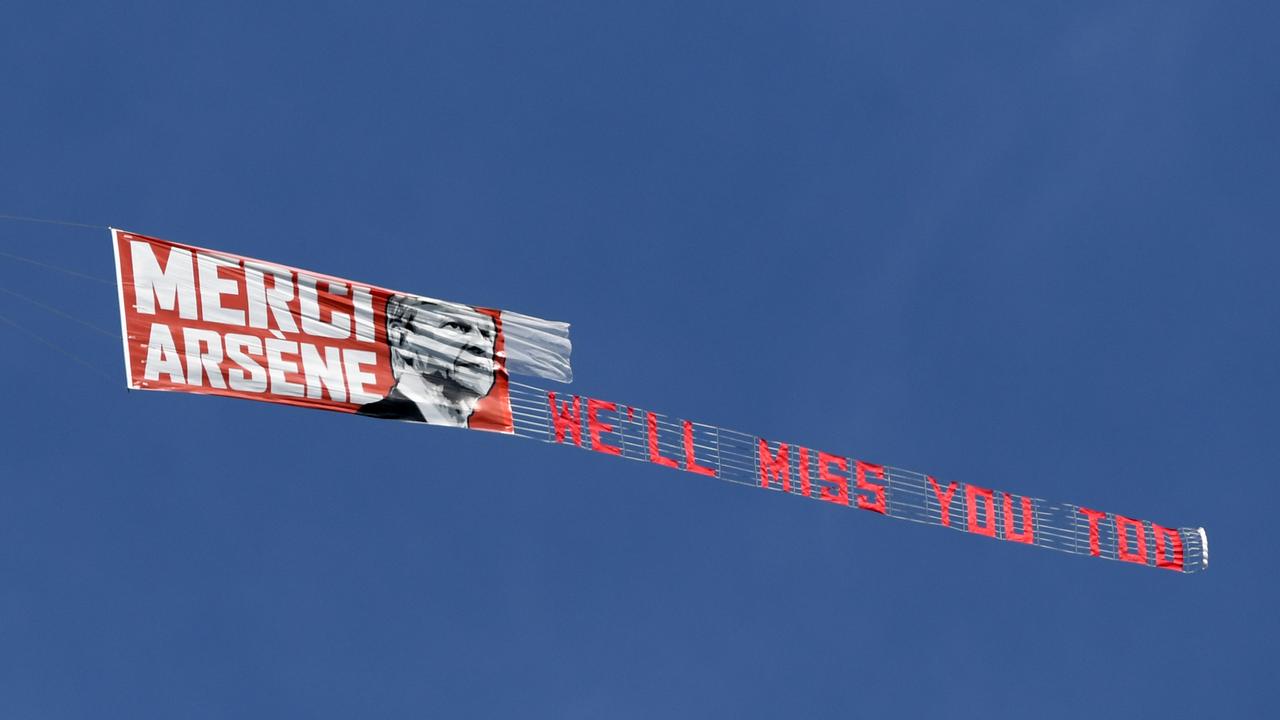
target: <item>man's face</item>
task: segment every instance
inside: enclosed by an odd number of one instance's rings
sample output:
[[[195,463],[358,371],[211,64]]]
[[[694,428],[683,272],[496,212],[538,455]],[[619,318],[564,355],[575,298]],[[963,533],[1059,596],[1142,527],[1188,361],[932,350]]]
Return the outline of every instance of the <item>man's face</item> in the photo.
[[[403,365],[405,371],[450,381],[479,396],[487,395],[494,382],[495,366],[494,354],[495,330],[493,318],[465,306],[409,299],[403,316],[389,327],[394,366]]]

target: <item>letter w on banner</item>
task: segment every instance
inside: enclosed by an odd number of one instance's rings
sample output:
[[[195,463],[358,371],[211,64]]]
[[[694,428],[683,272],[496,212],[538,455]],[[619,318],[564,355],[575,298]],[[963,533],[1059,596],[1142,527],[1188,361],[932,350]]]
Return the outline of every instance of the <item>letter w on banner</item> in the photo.
[[[464,305],[385,289],[263,261],[152,238],[112,229],[128,385],[132,388],[232,396],[392,419],[513,433],[508,371],[566,382],[571,380],[569,325],[500,310]]]

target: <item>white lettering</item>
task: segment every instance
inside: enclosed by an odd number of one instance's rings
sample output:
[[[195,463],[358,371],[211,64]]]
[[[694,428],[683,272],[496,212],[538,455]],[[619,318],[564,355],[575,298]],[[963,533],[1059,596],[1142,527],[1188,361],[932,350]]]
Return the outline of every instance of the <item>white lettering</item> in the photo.
[[[237,269],[238,265],[224,259],[198,253],[197,261],[202,318],[206,321],[243,327],[245,323],[245,313],[237,309],[224,307],[221,302],[222,295],[238,295],[238,284],[235,280],[221,277],[218,273],[218,267]]]
[[[199,387],[202,383],[202,375],[208,375],[210,387],[222,389],[226,387],[219,365],[223,358],[221,336],[215,331],[187,327],[183,329],[185,355],[187,364],[187,383]],[[200,349],[202,344],[206,351]]]
[[[247,355],[250,353],[262,356],[262,342],[258,337],[239,334],[227,334],[225,338],[227,357],[237,364],[242,370],[231,368],[227,369],[228,381],[231,389],[244,392],[263,393],[267,388],[266,374],[262,367]]]
[[[197,307],[191,253],[181,248],[171,248],[165,267],[161,269],[150,243],[133,240],[130,242],[135,300],[135,307],[140,314],[155,314],[156,303],[164,310],[172,311],[176,304],[180,318],[197,320]]]
[[[372,373],[363,371],[361,365],[374,366],[378,358],[374,352],[361,350],[343,349],[343,361],[349,392],[349,399],[350,403],[363,404],[370,403],[378,400],[381,396],[368,392],[364,385],[376,382],[376,376]]]
[[[373,343],[375,338],[374,331],[372,297],[369,288],[353,287],[354,320],[356,338],[361,341]]]
[[[161,374],[167,374],[174,383],[185,384],[183,367],[170,331],[167,325],[152,322],[149,338],[145,363],[144,379],[150,381],[158,380]]]
[[[265,344],[268,372],[270,380],[270,389],[273,394],[290,397],[300,398],[304,397],[304,389],[302,385],[286,380],[285,373],[298,374],[297,364],[286,360],[282,357],[282,353],[298,354],[298,343],[272,338],[266,338]]]
[[[303,332],[311,335],[336,339],[345,339],[351,335],[351,320],[348,314],[330,310],[331,320],[327,322],[320,320],[320,310],[316,287],[317,279],[299,273],[297,281],[301,320]],[[326,282],[329,292],[334,295],[347,296],[347,290],[343,284]]]
[[[266,264],[245,262],[245,268],[249,326],[257,328],[268,328],[267,310],[269,308],[278,328],[284,332],[297,333],[297,328],[287,303],[293,300],[294,292],[292,277],[289,271]],[[264,288],[264,272],[272,277],[272,287]]]
[[[346,390],[343,377],[340,349],[336,347],[324,347],[325,358],[321,358],[315,346],[304,342],[301,346],[301,359],[306,382],[306,397],[314,399],[323,399],[322,386],[327,389],[332,400],[339,402],[346,402]]]

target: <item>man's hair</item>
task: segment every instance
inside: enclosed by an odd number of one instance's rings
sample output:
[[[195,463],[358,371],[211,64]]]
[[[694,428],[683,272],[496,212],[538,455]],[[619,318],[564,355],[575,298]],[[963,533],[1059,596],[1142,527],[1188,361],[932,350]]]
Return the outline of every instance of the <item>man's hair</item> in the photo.
[[[394,324],[403,325],[415,307],[432,302],[415,296],[393,294],[388,297],[386,308],[386,321],[388,329]]]
[[[429,308],[435,310],[448,312],[452,303],[445,302],[419,296],[400,294],[393,294],[388,297],[386,308],[386,326],[388,342],[391,343],[393,327],[405,327],[415,311],[421,308]]]

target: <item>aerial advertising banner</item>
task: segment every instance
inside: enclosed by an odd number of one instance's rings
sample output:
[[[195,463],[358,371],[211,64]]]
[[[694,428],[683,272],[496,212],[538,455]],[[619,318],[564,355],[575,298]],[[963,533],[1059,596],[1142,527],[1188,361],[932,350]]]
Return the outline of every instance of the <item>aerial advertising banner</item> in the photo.
[[[1077,505],[1046,500],[887,466],[790,442],[784,442],[680,418],[674,418],[632,405],[546,390],[521,383],[512,383],[511,394],[516,435],[657,465],[674,470],[796,496],[879,515],[936,526],[1013,543],[1188,573],[1204,569],[1208,562],[1207,538],[1203,529],[1167,527],[1151,521]]]
[[[1188,573],[1208,567],[1207,536],[1202,528],[1169,527],[1144,519],[939,478],[808,447],[667,416],[632,405],[542,389],[510,380],[509,372],[566,382],[572,379],[568,325],[498,309],[471,306],[392,290],[249,258],[112,229],[128,385],[132,388],[232,396],[412,422],[494,431],[581,448],[698,475],[1019,544]]]
[[[519,314],[403,293],[259,260],[113,230],[127,378],[130,388],[189,392],[254,399],[401,420],[513,433],[508,374],[509,370],[566,382],[571,379],[568,325]]]

